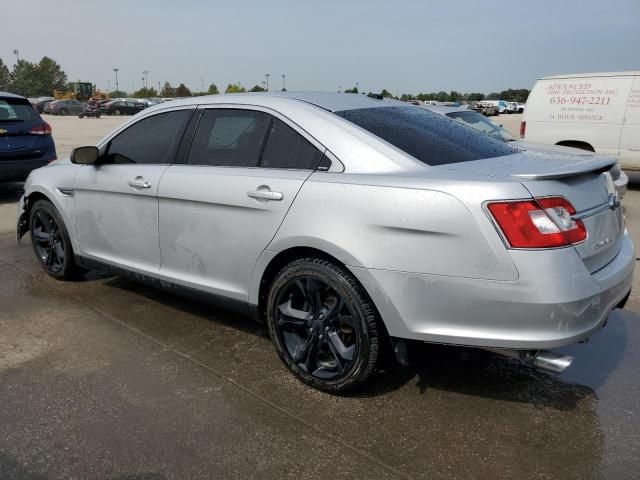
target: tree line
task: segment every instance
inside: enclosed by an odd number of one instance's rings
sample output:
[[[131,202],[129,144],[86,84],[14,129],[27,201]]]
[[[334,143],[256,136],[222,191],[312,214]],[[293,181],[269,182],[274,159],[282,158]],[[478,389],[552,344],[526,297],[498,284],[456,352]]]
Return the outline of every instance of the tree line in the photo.
[[[45,55],[37,64],[21,59],[14,66],[11,72],[0,57],[0,91],[7,91],[28,97],[51,96],[54,90],[62,90],[71,89],[66,74],[58,63]],[[405,101],[414,100],[428,101],[451,102],[491,100],[502,100],[525,103],[530,91],[526,89],[509,89],[498,92],[494,92],[487,95],[478,92],[464,93],[453,91],[447,92],[443,91],[417,94],[404,93],[399,96],[395,96],[386,89],[379,92],[368,92],[379,94],[386,98],[394,98]],[[119,91],[109,92],[111,97],[115,98],[124,97],[144,98],[161,97],[181,97],[220,94],[217,84],[211,83],[205,92],[192,91],[183,82],[175,87],[166,81],[160,90],[146,87],[133,92]],[[239,83],[232,83],[227,85],[224,93],[262,92],[267,90],[263,87],[257,84],[248,90]],[[345,89],[343,93],[360,93],[356,85],[352,88]]]

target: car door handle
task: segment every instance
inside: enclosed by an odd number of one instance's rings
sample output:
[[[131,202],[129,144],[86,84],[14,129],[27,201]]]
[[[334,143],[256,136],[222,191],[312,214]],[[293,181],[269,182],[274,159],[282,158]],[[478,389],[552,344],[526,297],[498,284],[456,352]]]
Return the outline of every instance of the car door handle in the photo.
[[[248,196],[259,200],[274,201],[281,201],[284,197],[283,193],[274,191],[266,190],[257,190],[253,191],[246,192]]]
[[[137,177],[135,180],[131,180],[127,182],[130,187],[142,189],[147,189],[151,187],[151,183],[149,181],[145,181],[142,177]]]

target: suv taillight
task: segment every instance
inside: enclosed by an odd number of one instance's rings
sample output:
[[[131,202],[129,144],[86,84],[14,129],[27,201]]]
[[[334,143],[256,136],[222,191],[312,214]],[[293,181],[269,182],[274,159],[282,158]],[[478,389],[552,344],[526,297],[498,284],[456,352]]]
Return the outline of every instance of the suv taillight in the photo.
[[[29,132],[32,135],[50,135],[52,132],[51,126],[46,122],[43,122],[43,123],[30,129]]]
[[[493,202],[486,205],[512,248],[548,248],[561,247],[579,243],[585,240],[587,236],[586,229],[582,221],[571,218],[576,212],[573,206],[563,197],[548,197],[530,200],[501,202]]]
[[[520,138],[523,139],[525,138],[526,128],[526,121],[521,121],[520,128]]]

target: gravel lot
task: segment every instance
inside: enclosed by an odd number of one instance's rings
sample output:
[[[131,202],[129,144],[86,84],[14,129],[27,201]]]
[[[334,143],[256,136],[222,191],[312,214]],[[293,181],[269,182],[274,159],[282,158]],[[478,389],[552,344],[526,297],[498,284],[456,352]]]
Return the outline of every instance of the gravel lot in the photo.
[[[28,239],[17,246],[13,231],[20,184],[0,186],[0,479],[86,479],[155,480],[179,478],[494,478],[633,479],[640,471],[640,303],[638,279],[626,310],[613,312],[608,325],[588,342],[559,350],[577,357],[572,367],[554,378],[484,352],[466,348],[412,345],[410,368],[396,367],[375,377],[373,385],[356,397],[333,397],[302,386],[281,365],[262,326],[242,317],[122,279],[94,274],[79,282],[55,282],[37,266]],[[74,145],[91,144],[124,120],[120,118],[85,119],[50,117],[60,156],[66,155]],[[632,189],[623,200],[629,229],[637,246],[640,239],[640,192]],[[495,119],[517,135],[520,114]]]

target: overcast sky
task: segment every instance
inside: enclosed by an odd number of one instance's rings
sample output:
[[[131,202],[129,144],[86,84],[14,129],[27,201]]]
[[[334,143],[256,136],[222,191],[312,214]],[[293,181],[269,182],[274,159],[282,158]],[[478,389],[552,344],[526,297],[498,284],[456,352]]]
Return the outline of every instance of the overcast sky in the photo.
[[[238,0],[171,0],[113,0],[98,2],[87,0],[16,0],[3,2],[0,30],[0,56],[11,68],[16,60],[13,50],[18,48],[20,57],[35,62],[46,54],[60,63],[71,80],[91,81],[103,89],[115,87],[113,68],[119,68],[119,85],[123,90],[140,89],[143,70],[149,70],[149,82],[156,87],[158,82],[184,83],[196,91],[214,81],[223,90],[229,82],[240,82],[248,88],[265,80],[264,73],[271,73],[270,86],[281,88],[284,73],[288,90],[334,90],[351,87],[358,81],[361,90],[376,91],[386,88],[395,94],[448,90],[490,92],[510,88],[530,88],[538,77],[552,74],[600,71],[640,70],[640,0],[525,0],[447,0],[443,1],[409,0]]]

